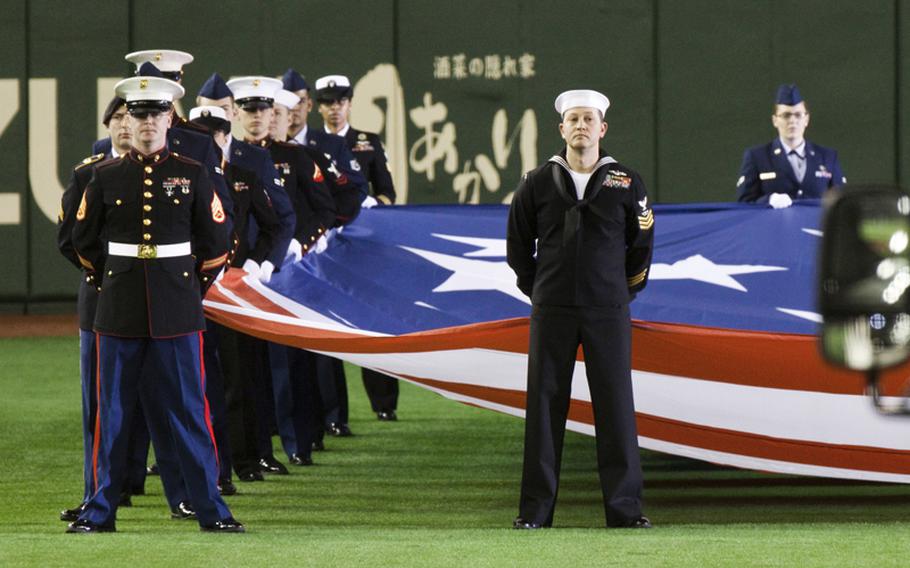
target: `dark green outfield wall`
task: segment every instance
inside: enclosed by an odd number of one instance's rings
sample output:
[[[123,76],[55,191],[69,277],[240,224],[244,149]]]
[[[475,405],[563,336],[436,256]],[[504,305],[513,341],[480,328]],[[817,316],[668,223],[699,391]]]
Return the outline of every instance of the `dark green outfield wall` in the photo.
[[[208,75],[279,74],[292,65],[312,80],[326,73],[347,73],[356,83],[353,124],[383,134],[400,191],[409,203],[446,202],[492,203],[507,201],[521,172],[541,162],[560,147],[552,101],[563,88],[591,87],[606,92],[612,101],[605,145],[615,157],[640,171],[657,203],[731,200],[743,148],[771,140],[770,103],[777,83],[797,82],[812,109],[809,138],[838,149],[849,180],[910,183],[910,0],[772,0],[528,1],[425,0],[217,2],[200,11],[198,3],[174,0],[124,1],[3,0],[0,21],[0,306],[8,310],[73,298],[77,274],[55,251],[53,236],[59,195],[73,165],[86,156],[98,134],[99,110],[111,95],[111,84],[131,71],[121,55],[136,49],[173,48],[192,52],[197,60],[185,69],[187,92],[193,96]],[[310,125],[320,126],[314,111]]]

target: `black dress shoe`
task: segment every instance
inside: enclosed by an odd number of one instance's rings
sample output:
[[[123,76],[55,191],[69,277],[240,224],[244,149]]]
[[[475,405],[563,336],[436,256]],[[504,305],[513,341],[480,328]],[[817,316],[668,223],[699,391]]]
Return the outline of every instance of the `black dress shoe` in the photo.
[[[290,463],[294,465],[301,466],[312,466],[314,462],[310,457],[304,457],[294,454],[290,458]]]
[[[325,446],[322,440],[320,440],[312,442],[311,447],[312,451],[323,451],[325,450]]]
[[[281,475],[288,475],[289,472],[285,466],[279,462],[277,460],[274,456],[268,456],[259,460],[258,464],[260,469],[263,473],[271,473]]]
[[[237,494],[237,490],[236,486],[232,483],[231,479],[221,479],[218,483],[219,492],[223,496],[229,496]]]
[[[122,493],[118,503],[118,507],[132,507],[131,495],[127,493]]]
[[[648,518],[644,516],[638,518],[628,522],[624,524],[616,525],[607,525],[613,528],[621,528],[644,529],[650,529],[654,527]]]
[[[212,524],[204,525],[200,525],[200,530],[204,532],[236,533],[241,533],[245,532],[244,525],[232,517],[225,518]]]
[[[77,520],[69,524],[66,530],[67,533],[93,533],[116,532],[115,524],[105,525],[99,525],[83,519],[77,519]]]
[[[150,466],[147,467],[147,475],[157,476],[160,475],[159,468],[157,463],[155,463]]]
[[[526,520],[520,517],[518,517],[513,520],[513,529],[524,530],[534,530],[544,528],[548,528],[549,525],[546,525],[532,521]]]
[[[59,517],[61,521],[69,522],[73,522],[77,520],[84,510],[85,506],[85,503],[83,503],[78,506],[70,509],[66,509],[61,512]]]
[[[264,477],[261,471],[255,470],[251,470],[238,474],[238,479],[243,482],[264,481]]]
[[[145,495],[145,492],[144,485],[138,485],[130,488],[130,494],[133,495]]]
[[[327,429],[327,433],[333,436],[340,437],[346,437],[353,436],[352,432],[347,424],[337,423],[330,423]]]
[[[181,501],[175,509],[172,509],[171,518],[177,520],[196,519],[197,515],[190,502],[186,501]]]
[[[377,412],[377,416],[378,420],[383,421],[397,421],[397,416],[395,410],[385,410]]]

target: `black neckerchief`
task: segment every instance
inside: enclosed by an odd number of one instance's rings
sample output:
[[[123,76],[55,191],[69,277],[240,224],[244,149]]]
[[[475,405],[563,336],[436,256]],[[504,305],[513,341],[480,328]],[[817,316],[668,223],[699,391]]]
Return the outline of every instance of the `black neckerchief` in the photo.
[[[583,229],[583,222],[582,211],[590,206],[601,190],[607,171],[603,166],[618,162],[608,155],[601,149],[599,153],[599,160],[595,165],[592,177],[587,184],[591,189],[588,195],[578,201],[576,192],[570,192],[565,182],[565,178],[559,168],[552,168],[552,175],[558,193],[562,199],[572,206],[564,213],[564,226],[562,243],[564,247]],[[560,154],[554,155],[549,161],[558,165],[568,173],[570,169],[563,150]],[[590,186],[593,180],[594,185]]]

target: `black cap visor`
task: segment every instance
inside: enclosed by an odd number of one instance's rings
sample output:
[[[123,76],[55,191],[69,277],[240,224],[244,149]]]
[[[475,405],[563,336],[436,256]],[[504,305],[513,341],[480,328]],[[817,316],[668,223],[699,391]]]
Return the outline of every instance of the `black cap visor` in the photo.
[[[172,107],[172,102],[164,100],[140,100],[136,101],[131,101],[127,102],[127,112],[131,115],[138,118],[143,118],[149,114],[154,113],[160,113],[169,112]]]
[[[236,104],[245,111],[250,112],[261,109],[272,108],[273,106],[274,99],[266,97],[249,97],[241,99],[237,99]]]

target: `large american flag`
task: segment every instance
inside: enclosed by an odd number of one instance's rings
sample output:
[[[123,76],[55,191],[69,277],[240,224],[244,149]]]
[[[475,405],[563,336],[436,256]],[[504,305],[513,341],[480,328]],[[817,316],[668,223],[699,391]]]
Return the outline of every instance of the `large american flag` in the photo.
[[[910,422],[878,415],[863,395],[864,377],[830,367],[821,360],[815,339],[820,318],[814,309],[815,263],[820,236],[818,203],[805,203],[783,210],[736,204],[655,205],[655,252],[648,286],[633,303],[633,382],[641,447],[747,469],[841,478],[910,483]],[[267,286],[233,269],[209,291],[205,303],[210,319],[263,338],[324,353],[392,375],[461,402],[519,416],[524,414],[530,303],[519,291],[504,258],[507,208],[500,206],[406,206],[365,209],[357,220],[333,237],[326,252],[284,265]],[[591,404],[580,349],[573,382],[569,429],[593,435]],[[906,370],[886,375],[886,393],[893,393]]]

